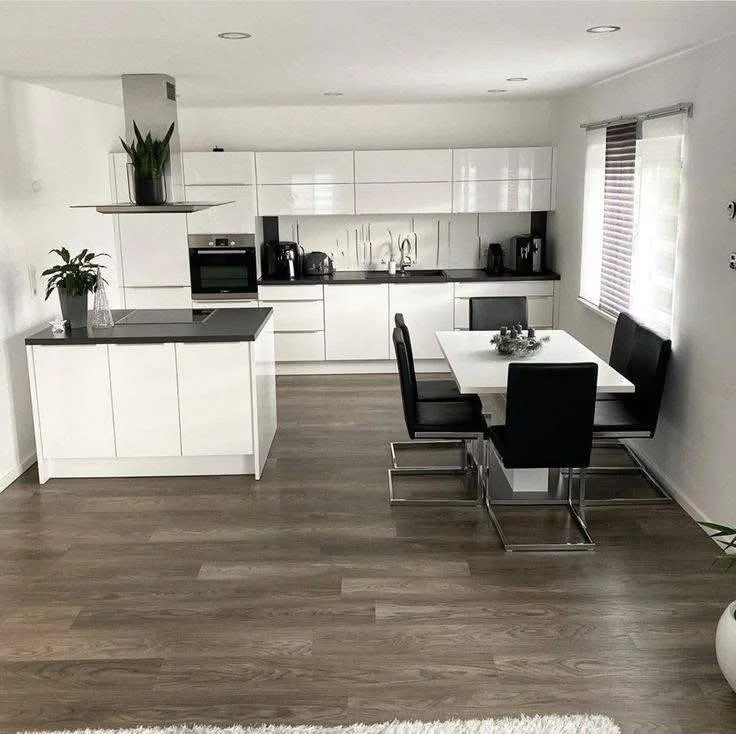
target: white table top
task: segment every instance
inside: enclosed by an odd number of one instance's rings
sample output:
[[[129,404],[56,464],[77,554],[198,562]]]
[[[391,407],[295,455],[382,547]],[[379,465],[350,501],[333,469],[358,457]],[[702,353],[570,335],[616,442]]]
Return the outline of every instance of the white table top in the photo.
[[[499,355],[489,339],[497,332],[489,331],[444,331],[435,333],[461,393],[466,394],[506,393],[509,363],[515,361],[549,363],[594,362],[598,364],[598,393],[634,393],[634,385],[565,331],[561,330],[537,330],[537,336],[550,336],[550,341],[545,343],[536,354],[525,358],[506,357]]]

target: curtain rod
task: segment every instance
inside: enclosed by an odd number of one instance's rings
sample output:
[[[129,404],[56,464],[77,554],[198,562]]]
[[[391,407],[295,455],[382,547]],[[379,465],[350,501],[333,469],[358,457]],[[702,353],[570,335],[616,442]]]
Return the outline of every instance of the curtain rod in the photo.
[[[678,114],[685,113],[689,117],[693,117],[693,104],[689,102],[682,102],[672,106],[661,108],[638,114],[625,115],[600,121],[583,123],[579,126],[587,130],[596,129],[615,124],[621,124],[629,122],[642,121]]]

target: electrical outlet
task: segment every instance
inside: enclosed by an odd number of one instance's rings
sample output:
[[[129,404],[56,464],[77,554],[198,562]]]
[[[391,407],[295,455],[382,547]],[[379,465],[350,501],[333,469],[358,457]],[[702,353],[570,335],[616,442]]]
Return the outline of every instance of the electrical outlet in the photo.
[[[730,254],[729,260],[729,264],[730,268],[736,270],[736,252]]]

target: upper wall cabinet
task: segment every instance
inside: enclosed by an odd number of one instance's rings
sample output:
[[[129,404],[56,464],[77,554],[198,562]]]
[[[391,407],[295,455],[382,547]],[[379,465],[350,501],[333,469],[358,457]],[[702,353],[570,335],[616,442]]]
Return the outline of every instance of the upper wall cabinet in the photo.
[[[520,147],[511,148],[457,149],[453,151],[453,181],[468,181],[522,179],[552,179],[552,147]]]
[[[186,152],[182,154],[185,186],[229,185],[254,185],[254,154],[250,152]]]

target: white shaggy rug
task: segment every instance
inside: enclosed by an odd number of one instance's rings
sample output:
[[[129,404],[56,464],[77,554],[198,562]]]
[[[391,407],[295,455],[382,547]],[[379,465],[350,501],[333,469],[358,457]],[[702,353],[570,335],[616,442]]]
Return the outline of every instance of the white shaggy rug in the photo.
[[[526,716],[477,720],[455,720],[428,722],[417,722],[399,721],[370,725],[359,724],[333,727],[264,725],[255,727],[233,726],[224,727],[201,725],[177,725],[166,727],[141,727],[133,729],[94,729],[77,730],[72,734],[621,734],[621,730],[610,718],[600,715],[549,715],[530,717]],[[59,732],[55,734],[71,734],[71,732]]]

